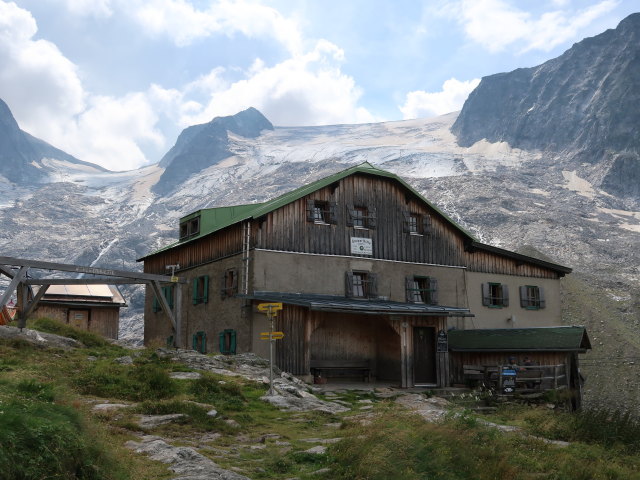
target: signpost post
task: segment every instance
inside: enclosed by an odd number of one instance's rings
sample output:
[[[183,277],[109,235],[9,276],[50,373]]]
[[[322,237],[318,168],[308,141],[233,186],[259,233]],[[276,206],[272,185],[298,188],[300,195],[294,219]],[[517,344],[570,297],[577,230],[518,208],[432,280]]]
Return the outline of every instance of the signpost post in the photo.
[[[284,336],[284,332],[274,332],[274,319],[278,311],[282,310],[282,303],[262,303],[257,306],[259,311],[266,313],[269,320],[270,326],[269,332],[261,332],[261,340],[269,340],[269,351],[270,373],[270,386],[268,395],[272,397],[275,393],[273,387],[273,349],[275,340],[281,340]]]

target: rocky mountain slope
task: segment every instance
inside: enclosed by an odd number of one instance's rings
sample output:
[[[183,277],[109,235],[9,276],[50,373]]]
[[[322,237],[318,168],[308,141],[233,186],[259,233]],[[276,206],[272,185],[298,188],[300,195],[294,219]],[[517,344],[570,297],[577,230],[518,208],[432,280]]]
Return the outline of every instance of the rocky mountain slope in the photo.
[[[485,77],[468,99],[453,128],[460,146],[469,146],[482,139],[492,142],[506,142],[515,147],[530,150],[538,150],[558,155],[557,160],[570,161],[578,165],[581,175],[611,194],[640,200],[640,68],[640,12],[626,18],[616,28],[577,43],[561,56],[536,67],[519,69]]]
[[[105,267],[141,269],[136,259],[178,238],[178,218],[200,208],[262,201],[365,160],[400,175],[482,241],[501,247],[544,256],[575,269],[566,308],[571,323],[583,323],[596,333],[592,358],[603,359],[614,350],[619,364],[640,361],[640,310],[640,202],[631,185],[637,145],[630,136],[627,142],[606,143],[606,156],[584,156],[596,150],[600,126],[591,128],[592,135],[566,138],[565,115],[585,128],[606,117],[609,131],[624,131],[637,109],[616,117],[592,112],[614,112],[616,100],[608,88],[592,90],[610,78],[632,99],[640,96],[640,88],[631,68],[638,61],[631,41],[624,43],[625,34],[635,40],[637,17],[632,15],[615,30],[577,44],[564,55],[541,66],[496,76],[509,104],[497,102],[495,77],[486,77],[460,113],[434,118],[372,124],[276,128],[255,109],[186,129],[160,163],[131,172],[110,172],[77,160],[21,131],[4,103],[0,103],[0,247],[4,255]],[[130,306],[121,324],[121,338],[141,339],[143,288],[126,286],[124,293]],[[620,53],[608,67],[593,53],[608,42]],[[570,67],[561,67],[567,57],[577,66],[595,61],[599,68],[583,67],[582,76],[569,74]],[[638,401],[638,377],[634,372],[624,390],[632,401]],[[582,110],[566,99],[568,90],[592,99]],[[586,80],[584,74],[601,69],[602,81]],[[630,158],[631,174],[625,168],[611,159]],[[602,391],[613,391],[615,379],[601,385]],[[594,307],[584,314],[586,304],[607,305],[605,310]],[[563,81],[551,74],[557,70],[569,75]],[[535,97],[539,101],[524,119]],[[546,116],[535,111],[549,109]]]

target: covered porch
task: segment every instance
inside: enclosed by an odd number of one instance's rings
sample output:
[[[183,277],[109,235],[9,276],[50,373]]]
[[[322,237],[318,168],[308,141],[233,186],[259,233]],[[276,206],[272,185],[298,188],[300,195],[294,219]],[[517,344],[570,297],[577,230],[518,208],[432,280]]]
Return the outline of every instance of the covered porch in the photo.
[[[248,296],[255,304],[263,302],[282,302],[285,306],[276,318],[274,330],[284,332],[284,338],[276,342],[276,363],[281,369],[292,373],[306,380],[326,383],[349,382],[374,383],[407,388],[416,386],[433,387],[449,387],[449,358],[446,327],[448,316],[469,316],[468,309],[444,306],[349,298],[336,296],[269,292],[258,292]]]

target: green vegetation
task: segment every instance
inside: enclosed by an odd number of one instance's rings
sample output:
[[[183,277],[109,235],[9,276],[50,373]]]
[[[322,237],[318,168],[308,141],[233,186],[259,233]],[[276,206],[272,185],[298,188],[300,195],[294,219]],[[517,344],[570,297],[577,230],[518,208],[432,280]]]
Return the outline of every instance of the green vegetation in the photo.
[[[191,446],[227,470],[233,468],[252,479],[420,479],[640,479],[640,425],[627,415],[605,411],[590,411],[576,414],[520,405],[498,405],[496,412],[482,416],[470,412],[484,400],[476,395],[466,395],[455,402],[447,419],[435,425],[402,410],[391,400],[381,400],[372,393],[348,391],[331,398],[352,406],[352,411],[337,415],[320,412],[282,412],[260,399],[268,388],[263,384],[202,371],[199,379],[180,380],[171,378],[171,372],[191,371],[187,366],[166,359],[151,350],[130,351],[111,344],[96,336],[42,319],[33,324],[49,332],[71,336],[91,346],[70,350],[37,348],[22,340],[0,340],[0,477],[4,480],[68,479],[113,480],[162,480],[174,477],[166,466],[129,450],[123,444],[143,433],[163,436],[170,444]],[[161,415],[184,414],[176,421],[153,428],[140,428],[138,415]],[[486,425],[484,420],[519,427],[523,433],[504,433]],[[91,410],[95,403],[127,403],[128,407],[98,411]],[[323,443],[327,453],[311,453],[306,450]],[[541,439],[571,441],[565,448]],[[118,359],[130,355],[132,362]]]

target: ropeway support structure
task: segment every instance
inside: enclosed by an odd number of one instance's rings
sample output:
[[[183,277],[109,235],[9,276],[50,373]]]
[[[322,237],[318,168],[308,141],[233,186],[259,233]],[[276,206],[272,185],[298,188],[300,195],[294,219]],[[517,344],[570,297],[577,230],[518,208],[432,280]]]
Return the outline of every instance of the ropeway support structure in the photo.
[[[44,295],[50,285],[62,284],[67,285],[108,284],[114,285],[131,284],[146,284],[151,286],[174,332],[174,344],[177,348],[182,345],[180,336],[181,332],[181,313],[180,302],[176,302],[173,311],[162,293],[161,285],[171,283],[176,284],[176,298],[181,298],[181,286],[187,282],[181,277],[151,274],[124,270],[107,269],[92,267],[0,256],[0,274],[10,278],[9,285],[0,298],[0,310],[5,307],[15,292],[18,298],[18,328],[25,328],[27,319]],[[95,278],[50,278],[39,276],[35,278],[32,274],[33,270],[42,275],[44,271],[68,272],[95,275]],[[34,296],[32,288],[34,284],[40,287]]]

